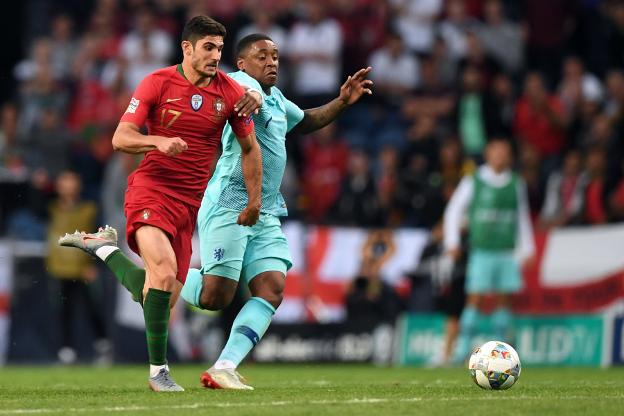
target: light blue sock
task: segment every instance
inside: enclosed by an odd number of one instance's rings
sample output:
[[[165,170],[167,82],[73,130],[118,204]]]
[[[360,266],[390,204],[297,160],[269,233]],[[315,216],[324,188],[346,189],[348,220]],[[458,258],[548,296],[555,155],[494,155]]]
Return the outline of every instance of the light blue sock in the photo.
[[[251,297],[245,304],[238,314],[233,323],[229,338],[218,360],[219,361],[226,360],[231,362],[238,366],[255,345],[258,343],[268,328],[276,309],[264,299],[257,297]]]
[[[492,314],[491,320],[495,335],[497,340],[504,341],[509,341],[509,330],[511,326],[512,316],[511,311],[507,308],[497,308]]]
[[[460,332],[455,350],[454,361],[459,362],[465,360],[472,347],[471,341],[475,333],[480,316],[480,314],[477,308],[468,305],[463,311],[460,320]]]
[[[196,307],[201,308],[201,307],[199,302],[203,283],[203,277],[200,270],[190,268],[187,274],[186,280],[182,289],[180,295],[187,303]]]

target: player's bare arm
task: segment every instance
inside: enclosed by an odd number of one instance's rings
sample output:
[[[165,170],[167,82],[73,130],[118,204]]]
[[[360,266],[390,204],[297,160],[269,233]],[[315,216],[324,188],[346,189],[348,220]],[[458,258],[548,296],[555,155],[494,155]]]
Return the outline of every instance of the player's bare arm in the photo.
[[[262,94],[258,91],[247,86],[243,84],[240,84],[243,89],[244,87],[245,92],[240,98],[234,106],[234,110],[237,112],[238,116],[246,117],[250,114],[257,114],[259,110],[263,103],[263,99]]]
[[[248,195],[248,202],[247,206],[240,214],[237,221],[238,225],[250,226],[254,225],[257,221],[259,217],[261,205],[262,171],[262,165],[261,152],[254,131],[246,137],[236,137],[241,147],[242,159],[242,171]]]
[[[322,106],[316,108],[304,110],[304,118],[294,129],[299,133],[305,134],[319,129],[325,126],[334,120],[344,109],[358,101],[363,94],[372,94],[371,86],[374,82],[366,78],[372,67],[368,67],[359,70],[347,79],[340,89],[340,94],[337,98]]]
[[[114,150],[135,154],[143,153],[154,150],[157,150],[170,156],[175,156],[187,150],[187,143],[179,137],[169,137],[150,135],[145,135],[140,132],[138,126],[130,122],[120,122],[113,136],[112,143]]]

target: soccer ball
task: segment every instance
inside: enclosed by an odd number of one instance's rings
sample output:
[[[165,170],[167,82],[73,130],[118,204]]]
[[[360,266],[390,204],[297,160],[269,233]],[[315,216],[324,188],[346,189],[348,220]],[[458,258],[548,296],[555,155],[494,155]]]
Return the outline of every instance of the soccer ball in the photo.
[[[468,367],[473,380],[478,386],[484,389],[504,390],[509,388],[515,384],[519,377],[521,372],[521,366],[519,357],[515,349],[508,344],[500,341],[489,341],[474,350],[470,358]]]

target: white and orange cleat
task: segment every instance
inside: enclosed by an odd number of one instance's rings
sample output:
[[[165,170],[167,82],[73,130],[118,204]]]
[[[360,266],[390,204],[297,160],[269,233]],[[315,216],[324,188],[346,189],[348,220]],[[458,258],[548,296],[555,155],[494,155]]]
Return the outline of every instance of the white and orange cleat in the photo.
[[[82,232],[77,230],[71,234],[67,233],[59,238],[58,244],[62,246],[78,248],[93,256],[96,256],[96,250],[104,246],[113,246],[117,247],[117,231],[112,227],[107,225],[103,228],[99,228],[98,232],[94,233],[90,233]]]
[[[254,390],[254,388],[245,384],[245,380],[235,369],[216,369],[212,367],[200,375],[200,381],[205,388],[218,389],[243,390]]]

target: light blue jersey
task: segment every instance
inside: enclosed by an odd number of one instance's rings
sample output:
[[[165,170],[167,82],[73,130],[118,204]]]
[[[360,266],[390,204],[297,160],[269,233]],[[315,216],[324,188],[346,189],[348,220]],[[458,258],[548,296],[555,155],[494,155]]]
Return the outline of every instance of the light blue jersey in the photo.
[[[227,75],[243,84],[262,92],[264,101],[259,113],[253,116],[256,136],[261,149],[263,173],[262,186],[262,213],[278,216],[284,216],[288,214],[285,202],[280,192],[280,188],[287,160],[285,141],[287,133],[303,119],[305,113],[299,107],[284,97],[281,91],[276,87],[271,87],[269,96],[265,93],[257,81],[241,70]],[[248,197],[242,170],[242,160],[241,149],[230,125],[226,124],[222,137],[222,144],[223,152],[217,164],[216,169],[207,187],[204,198],[225,208],[241,211],[247,206]]]

